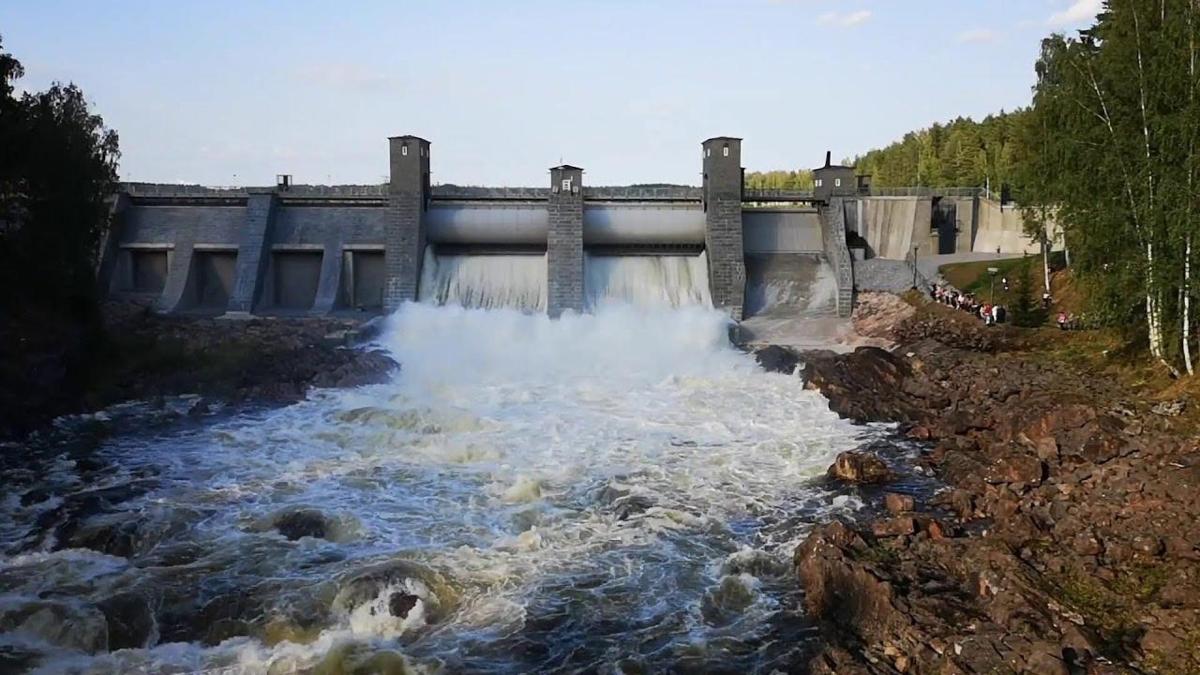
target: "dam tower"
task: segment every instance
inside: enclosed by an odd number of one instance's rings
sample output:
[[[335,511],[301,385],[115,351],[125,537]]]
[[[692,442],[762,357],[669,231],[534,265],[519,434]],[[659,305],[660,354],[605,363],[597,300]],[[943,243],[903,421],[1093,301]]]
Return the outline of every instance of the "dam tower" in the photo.
[[[385,283],[383,301],[385,310],[395,310],[403,301],[416,301],[426,240],[425,227],[430,195],[430,142],[411,134],[389,138],[390,173],[384,234],[385,244]]]
[[[581,312],[584,308],[583,190],[582,183],[583,169],[565,164],[550,169],[551,187],[548,203],[547,262],[547,310],[550,317],[557,318],[566,310]]]
[[[702,142],[703,162],[702,204],[705,218],[705,247],[708,258],[710,288],[714,306],[727,311],[734,320],[742,320],[746,276],[743,246],[742,209],[743,174],[740,157],[741,138],[718,136]]]

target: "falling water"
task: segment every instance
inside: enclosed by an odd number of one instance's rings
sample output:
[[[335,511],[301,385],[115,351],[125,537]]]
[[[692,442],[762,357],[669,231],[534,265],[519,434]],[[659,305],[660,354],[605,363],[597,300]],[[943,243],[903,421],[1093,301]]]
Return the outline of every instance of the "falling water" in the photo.
[[[0,662],[58,672],[348,672],[356,668],[408,668],[418,672],[591,672],[731,669],[768,672],[802,660],[806,632],[789,556],[812,522],[862,506],[816,479],[838,452],[859,445],[865,432],[839,419],[794,377],[761,372],[751,358],[728,345],[724,314],[701,306],[654,311],[607,303],[596,312],[552,321],[543,315],[409,304],[390,317],[381,342],[403,365],[389,384],[313,392],[307,400],[287,408],[166,418],[162,407],[132,404],[84,420],[102,442],[84,455],[51,449],[42,464],[6,470],[0,520]]]
[[[452,305],[477,309],[509,308],[532,312],[544,311],[547,303],[547,264],[545,255],[436,255],[432,246],[426,246],[419,289],[420,302],[438,305]]]
[[[643,255],[617,256],[587,256],[585,260],[585,284],[588,307],[596,308],[611,304],[628,304],[650,308],[677,308],[687,306],[711,307],[706,254],[702,253],[697,256]]]

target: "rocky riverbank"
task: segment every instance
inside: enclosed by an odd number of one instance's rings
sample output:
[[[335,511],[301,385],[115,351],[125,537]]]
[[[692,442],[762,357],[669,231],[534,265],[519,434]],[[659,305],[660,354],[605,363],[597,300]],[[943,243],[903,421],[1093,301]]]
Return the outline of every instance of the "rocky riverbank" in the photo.
[[[1118,381],[1080,370],[1062,361],[1008,347],[1012,333],[989,330],[928,309],[893,326],[896,351],[864,347],[850,354],[802,353],[807,384],[824,392],[835,411],[856,421],[898,421],[902,434],[928,443],[921,461],[947,488],[926,504],[895,495],[885,499],[888,516],[866,526],[833,523],[817,528],[795,554],[796,571],[806,593],[806,611],[819,622],[828,646],[809,666],[814,673],[1015,673],[1200,672],[1200,453],[1192,424],[1177,416],[1184,403],[1140,400]],[[766,365],[788,369],[788,354],[776,350],[759,356]],[[870,459],[844,458],[838,463],[853,467]],[[838,475],[857,480],[854,470]]]
[[[28,365],[20,371],[6,397],[5,413],[0,420],[0,439],[19,437],[42,426],[57,415],[95,410],[128,400],[152,400],[174,395],[193,394],[227,403],[285,404],[302,399],[310,387],[345,387],[384,381],[397,364],[381,350],[347,349],[364,322],[354,318],[306,318],[230,320],[207,317],[163,317],[135,303],[110,303],[104,307],[104,328],[100,334],[86,339],[98,342],[85,351],[74,347],[77,340],[64,339],[62,333],[31,328],[19,341],[25,348],[22,361]]]

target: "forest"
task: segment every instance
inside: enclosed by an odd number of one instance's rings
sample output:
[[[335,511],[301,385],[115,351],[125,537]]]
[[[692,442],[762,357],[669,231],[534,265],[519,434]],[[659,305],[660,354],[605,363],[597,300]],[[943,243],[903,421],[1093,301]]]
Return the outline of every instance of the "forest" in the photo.
[[[976,186],[989,187],[999,193],[1001,185],[1012,184],[1017,178],[1016,162],[1020,152],[1022,126],[1030,116],[1028,110],[1023,109],[1014,112],[991,115],[979,122],[966,118],[959,118],[945,124],[934,124],[928,128],[908,133],[900,140],[882,149],[873,150],[848,162],[862,173],[871,175],[874,185],[881,187],[927,186],[934,187]]]
[[[1196,262],[1194,255],[1200,233],[1200,5],[1192,0],[1107,0],[1094,25],[1073,35],[1054,34],[1044,39],[1034,67],[1037,76],[1029,106],[976,121],[962,118],[909,133],[893,144],[849,160],[863,174],[872,174],[874,186],[978,186],[998,193],[1007,185],[1013,198],[1027,213],[1026,222],[1035,230],[1052,214],[1061,226],[1074,277],[1085,291],[1092,322],[1125,330],[1171,371],[1194,373],[1197,363]],[[807,185],[807,171],[747,173],[747,187],[787,187]]]

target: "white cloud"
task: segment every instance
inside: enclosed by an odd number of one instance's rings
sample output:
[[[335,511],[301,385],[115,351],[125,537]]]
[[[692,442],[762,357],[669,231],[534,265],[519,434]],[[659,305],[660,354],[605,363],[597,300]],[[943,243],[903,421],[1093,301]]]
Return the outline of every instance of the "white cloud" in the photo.
[[[956,36],[956,41],[961,44],[984,44],[996,42],[999,36],[995,31],[988,29],[979,28],[963,31]]]
[[[852,27],[860,25],[869,20],[872,16],[872,11],[864,9],[862,10],[842,13],[834,11],[830,11],[822,14],[817,17],[817,22],[822,25],[831,25],[845,27]]]
[[[1091,21],[1102,10],[1102,0],[1073,0],[1072,4],[1064,10],[1053,14],[1047,21],[1048,25],[1059,27],[1068,26]]]

